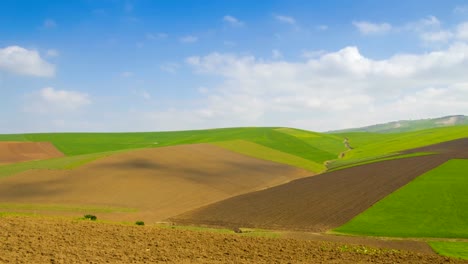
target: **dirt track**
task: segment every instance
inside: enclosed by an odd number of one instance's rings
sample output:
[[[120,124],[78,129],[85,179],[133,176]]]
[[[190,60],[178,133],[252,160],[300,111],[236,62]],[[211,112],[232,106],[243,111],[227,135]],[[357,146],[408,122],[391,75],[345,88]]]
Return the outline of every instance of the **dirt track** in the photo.
[[[159,221],[195,208],[231,197],[281,184],[301,177],[310,176],[310,172],[289,166],[248,157],[208,144],[187,145],[139,150],[113,155],[93,162],[73,170],[34,170],[25,172],[0,180],[0,202],[15,203],[84,205],[126,207],[139,209],[138,213],[99,214],[99,219],[128,220]]]
[[[12,217],[0,217],[0,263],[163,263],[429,263],[433,264],[442,263],[468,263],[461,260],[451,259],[435,255],[374,249],[329,242],[306,241],[290,239],[274,239],[254,237],[244,237],[233,234],[222,234],[168,229],[146,226],[128,226],[62,219]]]
[[[62,157],[63,155],[60,151],[56,149],[54,145],[48,142],[4,142],[0,141],[0,165],[5,164],[34,160],[46,159],[51,158]]]

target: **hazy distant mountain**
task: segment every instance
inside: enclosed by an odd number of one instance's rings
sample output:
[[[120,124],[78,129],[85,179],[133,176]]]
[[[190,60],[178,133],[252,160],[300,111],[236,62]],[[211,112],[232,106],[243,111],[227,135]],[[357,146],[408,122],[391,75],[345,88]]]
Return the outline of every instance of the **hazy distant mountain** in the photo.
[[[432,128],[441,127],[461,125],[468,125],[468,116],[460,115],[452,115],[443,117],[430,119],[412,120],[403,120],[380,124],[357,128],[353,128],[341,130],[330,131],[330,133],[351,132],[369,132],[388,133],[392,133],[413,131]]]

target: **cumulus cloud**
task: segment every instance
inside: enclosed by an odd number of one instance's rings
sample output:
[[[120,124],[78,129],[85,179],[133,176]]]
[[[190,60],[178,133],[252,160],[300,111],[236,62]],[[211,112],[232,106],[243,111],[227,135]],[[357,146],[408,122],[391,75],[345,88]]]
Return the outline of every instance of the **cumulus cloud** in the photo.
[[[198,37],[190,35],[185,36],[180,38],[180,42],[185,43],[194,43],[198,41]]]
[[[66,90],[58,90],[51,87],[46,87],[34,93],[28,95],[26,104],[25,108],[24,108],[26,112],[39,113],[56,113],[71,112],[77,110],[82,107],[91,104],[91,100],[89,94],[74,91]]]
[[[426,42],[447,42],[452,39],[453,35],[453,33],[449,31],[445,30],[439,30],[441,31],[429,32],[425,32],[421,34],[421,39]]]
[[[49,77],[54,76],[55,72],[55,67],[51,64],[44,60],[36,50],[29,50],[19,46],[9,46],[5,48],[0,48],[0,70],[4,70],[10,72],[22,75],[27,75],[41,77]]]
[[[365,35],[378,34],[382,34],[388,32],[392,29],[392,26],[388,23],[375,23],[364,21],[354,21],[353,24],[360,32],[361,33]]]
[[[244,22],[241,21],[235,17],[234,17],[230,15],[227,15],[223,17],[223,21],[231,25],[232,26],[239,27],[244,25]]]
[[[466,23],[462,23],[457,26],[456,33],[457,38],[459,39],[468,41],[468,22],[464,22]]]
[[[292,17],[290,16],[280,15],[276,15],[274,16],[276,20],[282,23],[284,23],[292,25],[296,24],[296,20]]]
[[[468,78],[465,74],[468,70],[468,44],[456,43],[446,49],[422,54],[397,54],[386,59],[376,60],[363,56],[357,47],[350,46],[334,52],[323,52],[303,62],[274,61],[268,62],[253,56],[238,56],[234,54],[212,53],[205,56],[194,56],[187,59],[187,63],[198,73],[222,77],[223,81],[210,89],[203,107],[193,111],[193,119],[219,126],[260,125],[275,125],[292,126],[321,131],[408,118],[423,118],[441,115],[468,112]]]

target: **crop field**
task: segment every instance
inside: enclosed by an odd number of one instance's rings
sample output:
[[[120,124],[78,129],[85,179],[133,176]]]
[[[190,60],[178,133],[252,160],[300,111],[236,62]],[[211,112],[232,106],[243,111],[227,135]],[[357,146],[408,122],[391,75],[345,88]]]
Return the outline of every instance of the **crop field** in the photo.
[[[348,233],[382,236],[417,237],[467,238],[468,238],[468,193],[465,188],[468,184],[468,160],[451,160],[439,167],[424,174],[402,188],[388,196],[343,226],[335,230]]]
[[[17,211],[24,211],[20,204],[37,204],[103,206],[139,209],[135,212],[102,215],[107,219],[123,220],[142,219],[146,221],[161,221],[169,217],[219,200],[285,183],[295,179],[313,175],[308,171],[285,165],[257,159],[242,155],[208,144],[192,144],[188,145],[146,149],[124,152],[100,159],[71,170],[53,170],[47,169],[26,171],[0,180],[0,204],[12,203],[7,210],[15,212],[15,204]],[[39,207],[28,211],[41,211]],[[49,211],[46,206],[42,211]]]
[[[431,247],[438,253],[442,255],[453,257],[455,257],[463,259],[468,260],[468,242],[453,242],[437,241],[433,241],[435,242],[430,242]]]

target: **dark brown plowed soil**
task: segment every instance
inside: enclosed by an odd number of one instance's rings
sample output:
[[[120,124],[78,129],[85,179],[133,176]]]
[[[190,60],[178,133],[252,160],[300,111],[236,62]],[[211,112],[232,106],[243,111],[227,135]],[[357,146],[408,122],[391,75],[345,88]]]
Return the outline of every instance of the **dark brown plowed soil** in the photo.
[[[461,158],[465,159],[468,158],[468,138],[464,138],[445,142],[418,148],[405,151],[404,153],[429,152],[434,152],[450,156],[453,158]]]
[[[282,185],[265,190],[246,194],[227,199],[180,215],[170,220],[177,223],[237,227],[252,227],[295,230],[306,230],[316,232],[320,232],[340,226],[368,208],[378,201],[423,173],[434,168],[447,161],[449,157],[445,155],[430,155],[409,158],[385,161],[369,164],[301,179]]]
[[[47,159],[51,158],[62,157],[63,153],[56,149],[54,145],[48,142],[0,142],[0,165],[5,164],[34,160]]]
[[[234,234],[222,234],[168,229],[146,226],[128,226],[61,219],[11,217],[2,217],[0,221],[0,263],[429,263],[433,264],[442,263],[468,263],[463,261],[434,255],[401,251],[376,249],[359,246],[350,246],[338,243],[296,240],[292,239],[277,239],[253,237],[245,237]]]
[[[209,144],[195,144],[138,150],[117,154],[95,161],[73,170],[34,170],[25,172],[0,180],[0,202],[9,203],[109,206],[139,209],[137,213],[98,214],[99,218],[121,221],[129,221],[142,220],[148,222],[160,221],[172,216],[218,201],[234,196],[263,189],[285,183],[295,179],[312,175],[308,171],[285,165],[244,156]],[[66,212],[56,212],[56,214],[71,215]],[[77,215],[82,216],[81,211]]]

